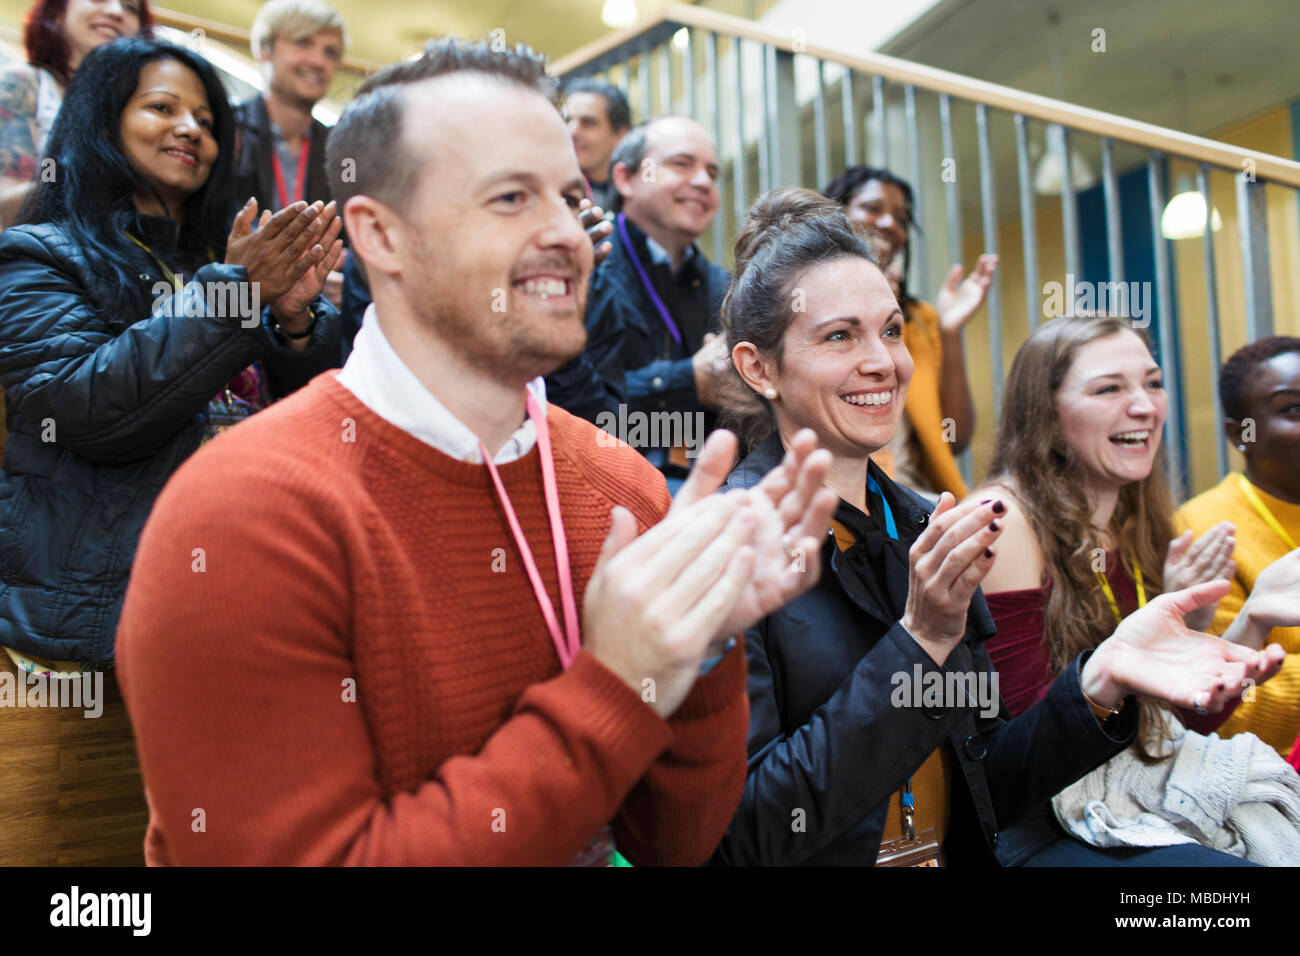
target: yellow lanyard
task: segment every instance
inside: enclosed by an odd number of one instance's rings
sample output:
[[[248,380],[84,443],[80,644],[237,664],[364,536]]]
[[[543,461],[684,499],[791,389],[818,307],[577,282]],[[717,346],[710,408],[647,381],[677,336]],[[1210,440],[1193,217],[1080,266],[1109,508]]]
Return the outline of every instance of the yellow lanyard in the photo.
[[[1123,615],[1104,571],[1099,570],[1095,572],[1099,583],[1111,607],[1117,623],[1122,623]],[[1135,586],[1139,608],[1144,607],[1147,602],[1143,580],[1140,568],[1135,560],[1130,557],[1130,561],[1132,565]]]
[[[1239,484],[1243,492],[1261,518],[1275,531],[1287,546],[1289,550],[1295,550],[1297,546],[1296,542],[1276,518],[1258,495],[1252,485],[1242,473],[1238,476]]]
[[[132,234],[126,233],[128,238],[152,257],[176,291],[180,291],[182,286],[174,272],[168,268],[151,248]]]

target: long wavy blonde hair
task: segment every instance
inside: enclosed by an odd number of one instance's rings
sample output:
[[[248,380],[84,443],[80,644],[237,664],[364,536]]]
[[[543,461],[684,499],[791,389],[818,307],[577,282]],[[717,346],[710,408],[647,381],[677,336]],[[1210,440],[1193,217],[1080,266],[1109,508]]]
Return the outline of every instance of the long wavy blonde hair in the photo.
[[[1102,548],[1102,531],[1107,532],[1131,575],[1133,562],[1139,567],[1149,598],[1162,592],[1164,559],[1172,536],[1173,508],[1165,476],[1165,449],[1159,449],[1148,477],[1122,486],[1108,529],[1094,528],[1086,491],[1078,479],[1084,467],[1065,439],[1056,409],[1057,395],[1079,349],[1092,341],[1129,331],[1138,335],[1150,350],[1146,337],[1121,317],[1081,315],[1057,317],[1041,325],[1019,348],[1006,383],[993,460],[986,483],[1005,483],[1014,491],[1037,538],[1052,585],[1043,620],[1053,678],[1082,652],[1099,646],[1115,629],[1114,611],[1098,585],[1094,568],[1096,551]],[[1141,755],[1155,760],[1166,733],[1158,712],[1167,705],[1143,698],[1138,740]]]

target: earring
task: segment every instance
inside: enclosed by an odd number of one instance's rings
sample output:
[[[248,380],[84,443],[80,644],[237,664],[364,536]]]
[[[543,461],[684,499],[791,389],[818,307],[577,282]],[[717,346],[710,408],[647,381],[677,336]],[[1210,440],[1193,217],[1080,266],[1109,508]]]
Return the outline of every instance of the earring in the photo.
[[[1246,449],[1246,447],[1244,443],[1237,445],[1238,451],[1244,453]]]
[[[769,400],[776,400],[778,392],[772,387],[767,387],[764,392],[765,397]]]

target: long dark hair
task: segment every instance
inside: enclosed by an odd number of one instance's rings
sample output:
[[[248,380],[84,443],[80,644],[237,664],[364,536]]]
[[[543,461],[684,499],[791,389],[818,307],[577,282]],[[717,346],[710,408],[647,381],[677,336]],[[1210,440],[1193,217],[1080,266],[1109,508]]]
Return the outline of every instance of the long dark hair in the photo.
[[[196,252],[208,247],[220,258],[234,211],[233,178],[234,117],[216,71],[203,58],[172,44],[139,37],[119,39],[90,51],[70,85],[47,144],[47,156],[54,160],[53,178],[40,180],[20,213],[19,223],[55,223],[63,227],[84,253],[97,284],[97,299],[107,313],[127,314],[137,306],[141,287],[137,277],[148,259],[125,236],[137,214],[133,198],[138,191],[153,191],[123,153],[120,134],[120,115],[137,88],[144,65],[169,58],[191,69],[202,81],[213,115],[213,132],[219,152],[205,183],[187,199],[183,209],[182,248]]]
[[[24,26],[24,43],[29,63],[48,69],[66,83],[69,79],[68,64],[71,52],[62,28],[62,21],[66,12],[67,0],[37,0],[26,14]],[[148,37],[152,35],[153,20],[148,0],[139,0],[139,36]]]
[[[734,246],[734,276],[721,308],[721,319],[730,353],[739,342],[749,342],[780,365],[785,333],[793,319],[792,288],[799,276],[816,264],[856,256],[875,264],[870,248],[853,227],[840,204],[803,188],[782,188],[761,195],[751,207],[747,221]],[[770,402],[760,394],[763,410],[757,416],[724,408],[722,423],[737,433],[743,455],[769,436],[776,425]],[[731,374],[740,377],[733,364]]]
[[[839,203],[846,208],[859,191],[872,181],[878,181],[884,184],[896,186],[903,195],[908,217],[908,238],[900,252],[902,259],[899,276],[899,299],[905,310],[917,300],[908,291],[908,279],[911,257],[910,252],[913,233],[920,231],[915,219],[914,204],[914,192],[910,183],[885,168],[862,165],[847,167],[822,190],[823,195]]]

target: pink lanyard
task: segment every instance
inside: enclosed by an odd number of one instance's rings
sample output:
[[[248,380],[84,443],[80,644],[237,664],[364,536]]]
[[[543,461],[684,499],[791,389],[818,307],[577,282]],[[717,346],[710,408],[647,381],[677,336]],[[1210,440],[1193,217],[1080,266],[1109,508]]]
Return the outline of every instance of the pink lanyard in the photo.
[[[526,399],[527,414],[535,425],[540,458],[544,492],[553,542],[557,573],[562,600],[565,628],[562,634],[552,602],[543,582],[532,553],[495,464],[483,444],[479,442],[480,451],[488,468],[544,618],[562,665],[566,669],[571,666],[580,646],[579,626],[565,534],[560,509],[552,454],[546,417],[533,394],[529,392]]]
[[[305,199],[304,184],[309,153],[309,136],[304,136],[300,152],[295,179],[295,191],[292,197],[288,195],[286,183],[277,149],[273,145],[272,154],[272,161],[277,190],[282,203],[282,209],[301,199]]]

